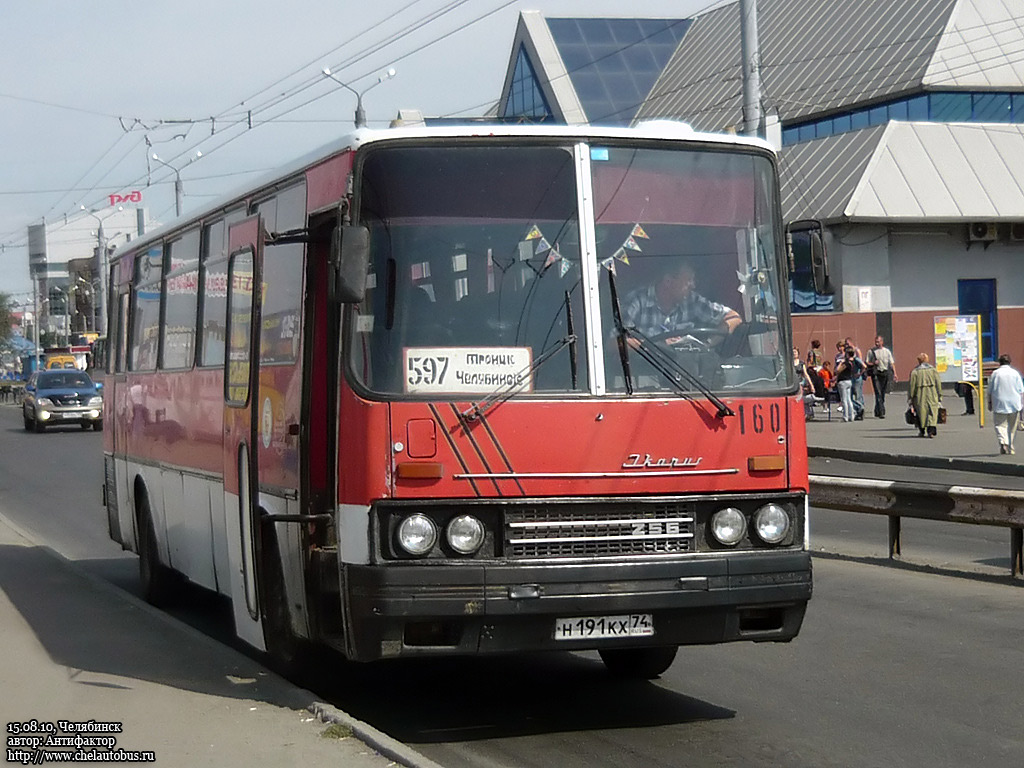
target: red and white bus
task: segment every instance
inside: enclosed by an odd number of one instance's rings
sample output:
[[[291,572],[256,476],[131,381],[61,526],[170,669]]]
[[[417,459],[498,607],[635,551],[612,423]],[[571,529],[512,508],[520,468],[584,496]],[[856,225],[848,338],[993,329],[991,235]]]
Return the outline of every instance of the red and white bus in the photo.
[[[791,360],[786,268],[774,154],[759,140],[695,133],[682,124],[652,123],[629,129],[554,126],[418,127],[359,131],[240,193],[127,244],[112,258],[105,412],[105,495],[111,537],[139,555],[145,595],[157,603],[183,578],[231,598],[238,637],[288,659],[310,642],[331,646],[351,659],[520,651],[597,649],[610,669],[644,677],[663,672],[681,644],[790,640],[798,633],[812,588],[806,517],[807,472],[804,415]],[[713,316],[658,334],[634,313],[639,296],[684,261],[687,281]]]

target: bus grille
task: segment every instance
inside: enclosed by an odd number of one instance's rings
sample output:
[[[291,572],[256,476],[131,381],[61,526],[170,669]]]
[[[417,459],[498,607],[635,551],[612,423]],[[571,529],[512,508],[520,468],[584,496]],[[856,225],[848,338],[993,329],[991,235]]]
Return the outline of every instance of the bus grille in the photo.
[[[695,526],[693,505],[688,503],[646,504],[635,503],[626,505],[611,504],[539,505],[507,511],[505,515],[505,556],[512,558],[533,558],[615,556],[683,553],[693,551]]]

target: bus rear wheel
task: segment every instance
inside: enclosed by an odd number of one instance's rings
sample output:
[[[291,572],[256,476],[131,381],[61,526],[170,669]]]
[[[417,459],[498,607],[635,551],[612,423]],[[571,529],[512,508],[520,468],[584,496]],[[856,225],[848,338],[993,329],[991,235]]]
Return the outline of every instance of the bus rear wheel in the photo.
[[[658,677],[670,667],[674,660],[677,653],[677,646],[656,647],[607,649],[599,650],[599,654],[608,671],[617,676],[639,679],[653,679]]]
[[[173,571],[159,561],[157,539],[148,500],[143,494],[138,502],[137,527],[139,534],[138,546],[140,583],[143,598],[152,605],[160,607],[170,604],[179,591],[180,585]]]

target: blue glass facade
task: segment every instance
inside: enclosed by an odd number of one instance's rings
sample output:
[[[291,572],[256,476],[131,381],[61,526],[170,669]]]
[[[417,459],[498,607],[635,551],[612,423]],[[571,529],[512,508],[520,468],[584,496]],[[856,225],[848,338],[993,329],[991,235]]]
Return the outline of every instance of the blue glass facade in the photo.
[[[860,109],[797,125],[789,125],[783,129],[783,146],[886,123],[891,120],[949,122],[1024,123],[1024,93],[958,92],[932,92]]]
[[[593,124],[623,125],[631,122],[692,23],[691,19],[547,19],[548,26],[588,121]]]
[[[505,118],[517,118],[531,122],[551,122],[555,118],[538,84],[534,69],[525,50],[521,46],[518,52],[511,85],[503,116]]]

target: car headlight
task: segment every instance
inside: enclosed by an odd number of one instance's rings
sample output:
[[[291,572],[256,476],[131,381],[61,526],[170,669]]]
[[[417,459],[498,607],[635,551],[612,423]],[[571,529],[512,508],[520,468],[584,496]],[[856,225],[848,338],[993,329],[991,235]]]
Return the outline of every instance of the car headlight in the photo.
[[[45,397],[38,397],[36,400],[36,404],[40,406],[53,407],[54,405],[53,401],[49,398]]]
[[[791,524],[790,518],[786,510],[777,504],[772,503],[764,506],[757,510],[754,517],[754,527],[758,537],[768,544],[778,544],[785,540],[790,532]]]
[[[89,407],[101,407],[103,402],[102,396],[94,396],[89,399],[88,404]]]
[[[429,553],[437,541],[437,530],[433,520],[421,513],[415,513],[404,519],[399,526],[397,534],[398,544],[409,554],[419,556]]]
[[[452,549],[461,554],[467,555],[475,553],[482,546],[485,535],[484,525],[476,517],[469,515],[461,515],[452,519],[446,528],[446,539]]]
[[[747,524],[745,515],[736,508],[728,507],[713,513],[711,520],[711,531],[714,538],[722,544],[729,546],[733,546],[743,539],[746,533]]]

